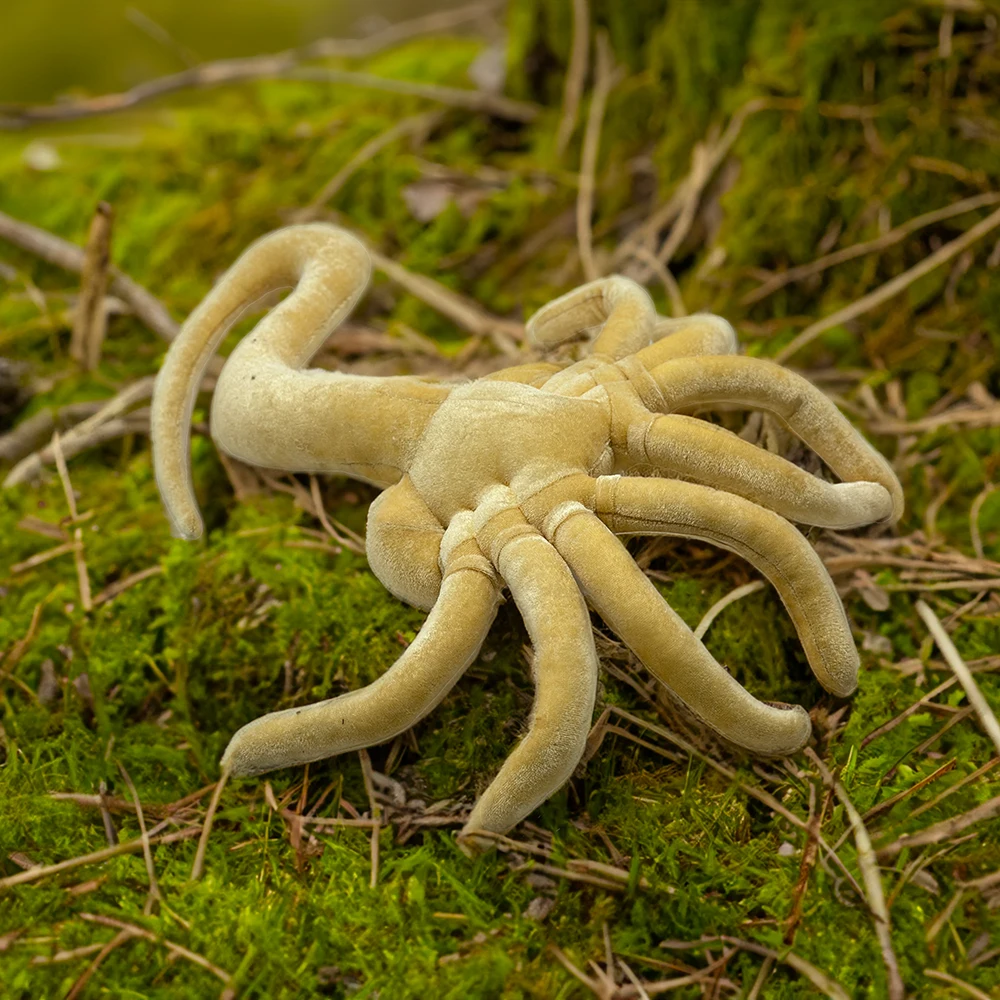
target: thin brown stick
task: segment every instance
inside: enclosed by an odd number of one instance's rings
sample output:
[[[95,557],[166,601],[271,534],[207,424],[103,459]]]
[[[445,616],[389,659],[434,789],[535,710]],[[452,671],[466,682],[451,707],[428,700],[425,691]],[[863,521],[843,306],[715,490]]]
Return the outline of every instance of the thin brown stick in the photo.
[[[560,160],[575,128],[587,73],[590,35],[590,23],[589,6],[587,0],[572,0],[573,16],[573,32],[569,62],[564,83],[562,110],[555,141],[555,158]]]
[[[332,524],[327,513],[323,502],[318,480],[315,475],[310,475],[310,494],[317,517],[324,529],[339,545],[361,554],[365,554],[363,539],[361,543],[337,531]]]
[[[106,293],[109,277],[113,212],[109,204],[103,201],[98,204],[88,232],[81,275],[81,289],[75,310],[70,345],[70,356],[87,371],[95,369],[99,362],[107,326]]]
[[[128,91],[76,101],[22,108],[4,108],[7,117],[0,119],[0,128],[19,128],[34,122],[66,121],[127,110],[163,96],[180,91],[287,75],[301,61],[329,58],[363,58],[412,38],[448,31],[481,18],[500,7],[502,0],[481,0],[453,10],[437,12],[389,26],[366,39],[321,39],[301,48],[252,58],[219,60],[140,84]]]
[[[205,856],[209,838],[222,792],[230,776],[229,768],[225,768],[222,772],[213,792],[206,814],[198,844],[191,874],[191,881],[200,879],[203,872]]]
[[[1000,752],[1000,724],[988,702],[982,694],[972,674],[934,612],[923,600],[916,600],[915,607],[937,644],[945,660],[951,668],[965,692],[969,703],[975,711],[984,730]]]
[[[815,864],[818,853],[818,834],[822,827],[824,817],[832,800],[832,790],[828,790],[819,812],[815,812],[815,786],[810,782],[810,815],[807,826],[806,841],[803,850],[799,873],[793,895],[793,904],[787,921],[783,940],[786,945],[790,946],[794,944],[795,935],[802,918],[804,901],[810,874]]]
[[[106,946],[102,941],[72,949],[66,949],[58,951],[51,955],[34,955],[28,963],[33,966],[40,965],[59,964],[72,961],[92,955]]]
[[[801,281],[819,274],[829,268],[867,254],[879,252],[897,244],[921,229],[977,209],[1000,203],[1000,193],[991,192],[974,196],[920,215],[876,238],[849,246],[833,252],[808,263],[794,267],[772,276],[742,298],[741,304],[745,306],[756,303],[787,284]]]
[[[912,421],[888,419],[868,422],[868,427],[871,432],[877,434],[907,435],[920,433],[958,424],[963,424],[975,428],[997,426],[1000,422],[1000,406],[990,406],[978,407],[963,406]]]
[[[548,942],[547,949],[570,974],[589,989],[596,995],[600,997],[602,994],[601,986],[598,982],[592,979],[579,969],[558,946],[551,942]]]
[[[945,799],[990,771],[1000,763],[1000,757],[994,757],[993,759],[947,788],[940,793],[933,799],[911,811],[906,818],[911,821],[920,815],[936,807]]]
[[[143,839],[140,838],[51,865],[35,867],[0,880],[0,890],[23,884],[89,864],[96,864],[123,854],[136,853],[143,850]],[[149,844],[165,844],[192,838],[201,832],[201,826],[191,826],[182,830],[149,838]]]
[[[967,576],[965,579],[946,581],[919,583],[881,584],[882,589],[892,592],[929,592],[952,591],[958,590],[974,592],[1000,589],[1000,578],[982,579]]]
[[[979,519],[982,507],[989,496],[996,488],[993,483],[989,483],[974,499],[971,505],[969,514],[970,536],[973,549],[979,559],[985,559],[984,550],[979,527]]]
[[[76,541],[69,541],[47,549],[11,566],[10,571],[11,575],[15,575],[37,567],[64,555],[72,553],[76,550]]]
[[[581,263],[585,280],[594,281],[599,275],[593,256],[592,218],[594,204],[595,178],[602,126],[608,97],[618,79],[618,73],[614,65],[609,41],[605,32],[598,31],[595,38],[596,52],[596,64],[595,79],[583,142],[576,208],[577,238]]]
[[[692,164],[681,199],[680,211],[669,234],[656,254],[657,261],[666,268],[689,233],[694,222],[703,191],[712,173],[711,150],[699,143],[695,147],[692,153]]]
[[[133,573],[111,584],[94,596],[92,602],[95,607],[111,601],[132,587],[146,580],[163,573],[165,569],[160,565],[155,565]]]
[[[922,277],[953,258],[1000,226],[1000,208],[957,238],[946,244],[917,264],[873,291],[807,327],[773,357],[776,362],[783,363],[823,333],[834,327],[848,322],[890,300]]]
[[[381,807],[376,798],[372,774],[371,760],[367,750],[362,748],[358,751],[366,790],[368,796],[372,821],[370,845],[371,861],[370,887],[374,889],[377,885],[379,864],[379,838],[381,826]]]
[[[70,272],[81,273],[84,267],[85,251],[77,245],[64,240],[44,230],[0,212],[0,237],[54,265]],[[110,286],[112,292],[128,304],[138,318],[152,331],[169,342],[176,336],[179,326],[170,316],[164,305],[146,289],[118,269],[112,266]]]
[[[685,203],[694,180],[694,166],[690,173],[678,184],[669,200],[652,214],[646,222],[620,244],[613,257],[614,264],[618,264],[634,255],[636,246],[643,245],[652,250],[656,236],[662,228],[678,217]],[[706,161],[703,166],[708,180],[728,155],[739,136],[745,123],[750,116],[762,110],[785,106],[781,101],[768,98],[753,98],[735,112],[719,140],[708,148]]]

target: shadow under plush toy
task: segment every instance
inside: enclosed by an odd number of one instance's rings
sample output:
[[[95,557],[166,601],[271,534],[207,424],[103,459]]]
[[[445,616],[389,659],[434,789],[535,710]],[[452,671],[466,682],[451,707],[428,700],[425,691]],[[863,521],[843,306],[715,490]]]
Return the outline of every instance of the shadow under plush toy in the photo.
[[[250,304],[280,287],[295,289],[242,340],[225,363],[214,393],[211,416],[213,438],[230,456],[270,469],[351,476],[383,488],[368,514],[367,553],[374,574],[400,599],[430,612],[417,638],[374,684],[329,700],[265,715],[238,730],[225,751],[222,768],[235,775],[252,775],[382,743],[412,726],[435,707],[473,661],[492,623],[505,586],[521,612],[534,647],[535,702],[528,730],[477,802],[461,835],[473,847],[476,831],[506,832],[568,780],[583,752],[594,709],[598,668],[588,604],[679,700],[721,736],[757,754],[784,755],[800,749],[810,736],[810,718],[802,707],[764,703],[752,696],[715,660],[639,569],[616,535],[673,535],[702,539],[744,556],[772,582],[792,617],[816,677],[833,694],[846,697],[856,686],[859,659],[841,602],[819,557],[790,521],[842,529],[901,516],[903,492],[891,468],[823,394],[803,378],[768,361],[736,356],[734,331],[722,318],[703,314],[677,320],[660,319],[646,290],[621,276],[594,281],[546,305],[527,325],[535,344],[552,345],[598,327],[589,357],[567,366],[539,362],[507,369],[462,385],[414,377],[368,377],[307,368],[311,358],[358,301],[368,282],[371,264],[363,244],[340,228],[319,224],[284,228],[252,244],[192,314],[167,354],[153,400],[152,437],[158,485],[176,534],[193,539],[203,531],[190,476],[189,424],[201,377],[229,327]],[[844,483],[830,484],[710,423],[675,412],[721,403],[758,408],[774,414],[823,458]]]

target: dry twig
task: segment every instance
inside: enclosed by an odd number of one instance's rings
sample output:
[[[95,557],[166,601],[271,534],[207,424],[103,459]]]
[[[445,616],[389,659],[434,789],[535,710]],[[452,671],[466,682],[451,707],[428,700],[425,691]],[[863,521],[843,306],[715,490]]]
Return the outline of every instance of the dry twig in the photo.
[[[47,231],[16,219],[0,212],[0,238],[54,265],[70,272],[81,273],[85,265],[85,252],[83,248],[62,239]],[[180,327],[170,316],[163,304],[145,288],[113,266],[109,272],[111,277],[110,288],[113,293],[129,305],[135,314],[149,329],[170,342],[176,335]]]
[[[700,639],[704,637],[712,623],[725,608],[745,597],[764,589],[764,582],[758,580],[736,588],[715,603],[704,615],[694,631],[695,636]]]
[[[98,204],[88,232],[81,274],[81,288],[75,311],[70,344],[70,356],[87,371],[95,369],[99,362],[107,325],[107,315],[105,297],[109,279],[113,211],[108,203],[103,201]]]
[[[609,41],[605,32],[599,31],[596,35],[596,65],[595,80],[583,143],[576,209],[577,237],[581,263],[586,281],[592,281],[600,276],[593,257],[592,220],[596,171],[602,125],[608,96],[619,79],[619,71],[614,65]]]

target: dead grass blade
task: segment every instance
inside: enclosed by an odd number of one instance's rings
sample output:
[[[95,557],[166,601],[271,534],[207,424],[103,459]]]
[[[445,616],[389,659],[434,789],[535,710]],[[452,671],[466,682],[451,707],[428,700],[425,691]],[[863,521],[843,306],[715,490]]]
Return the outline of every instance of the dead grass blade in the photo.
[[[205,856],[208,842],[223,789],[228,781],[230,774],[228,768],[223,770],[213,792],[205,817],[198,844],[190,878],[194,881],[200,879],[203,872]]]
[[[593,255],[592,221],[596,170],[604,115],[608,97],[620,75],[614,64],[609,41],[604,31],[598,31],[595,36],[596,54],[595,81],[587,121],[582,150],[576,207],[577,239],[582,269],[586,281],[593,281],[600,276]]]
[[[871,253],[876,253],[900,243],[910,235],[924,228],[977,209],[994,205],[1000,202],[1000,193],[987,193],[970,197],[933,211],[922,214],[871,240],[860,242],[828,254],[808,263],[791,268],[769,278],[741,299],[741,305],[747,306],[757,302],[790,283],[802,281],[819,274],[829,268]]]
[[[844,808],[854,835],[857,852],[858,865],[863,878],[876,936],[879,942],[887,975],[889,1000],[904,1000],[905,990],[891,938],[891,924],[876,856],[865,824],[841,782],[837,781],[821,759],[811,748],[807,747],[805,752],[817,767],[824,781],[832,789]]]
[[[984,730],[1000,752],[1000,725],[988,702],[982,694],[969,669],[933,611],[923,600],[917,600],[914,605],[918,613],[923,620],[946,661],[953,671],[966,694],[969,703],[975,711]]]
[[[924,975],[932,979],[943,982],[955,987],[976,1000],[994,1000],[991,996],[974,986],[948,973],[937,970],[928,969],[924,969]]]
[[[561,159],[576,125],[588,67],[590,18],[588,0],[572,0],[573,14],[573,32],[569,62],[564,83],[562,110],[555,141],[555,158]]]

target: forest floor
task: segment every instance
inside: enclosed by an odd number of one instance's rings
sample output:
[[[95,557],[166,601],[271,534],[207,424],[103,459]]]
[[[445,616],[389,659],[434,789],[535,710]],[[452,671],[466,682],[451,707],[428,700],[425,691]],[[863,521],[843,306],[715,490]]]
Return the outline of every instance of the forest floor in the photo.
[[[620,72],[577,74],[585,95],[561,151],[562,84],[531,83],[523,70],[546,45],[539,4],[517,2],[509,17],[510,98],[494,93],[499,43],[450,34],[402,40],[356,61],[296,63],[312,71],[207,88],[202,76],[151,103],[98,116],[71,102],[42,113],[0,108],[0,355],[21,369],[31,399],[11,401],[0,452],[18,483],[0,491],[0,991],[5,999],[90,996],[641,998],[957,997],[1000,997],[1000,754],[945,656],[961,657],[993,712],[1000,701],[1000,277],[1000,138],[997,18],[984,5],[850,3],[850,31],[825,4],[799,21],[774,0],[768,18],[716,25],[711,40],[676,11],[647,43],[656,56],[640,72],[624,28],[610,24]],[[515,610],[504,605],[479,658],[441,706],[411,732],[370,752],[227,784],[197,881],[191,872],[224,747],[236,728],[265,712],[329,697],[373,681],[413,638],[425,616],[390,597],[368,568],[360,542],[373,489],[351,481],[271,474],[222,458],[206,433],[208,394],[194,412],[193,471],[208,530],[198,544],[172,540],[156,491],[148,444],[148,397],[171,332],[252,239],[302,217],[332,220],[359,232],[381,256],[372,289],[317,363],[372,374],[478,375],[524,358],[523,319],[591,273],[625,272],[646,280],[662,314],[712,310],[734,322],[746,353],[786,361],[824,388],[897,467],[908,505],[899,525],[843,534],[808,530],[844,598],[863,659],[858,694],[842,703],[813,680],[789,618],[769,587],[727,605],[705,635],[710,651],[759,697],[806,705],[816,728],[811,752],[787,761],[754,761],[726,749],[668,703],[634,657],[595,619],[603,672],[595,722],[604,740],[568,784],[495,850],[469,860],[454,839],[470,805],[522,733],[532,699],[526,632]],[[647,539],[629,546],[669,602],[692,628],[716,602],[757,577],[747,563],[698,542]],[[81,255],[39,231],[83,247],[100,201],[111,205],[110,255],[155,300],[116,280],[98,364],[87,371],[70,357],[74,312],[96,285],[77,276]],[[821,464],[773,420],[730,411],[712,418],[822,475]],[[329,66],[449,89],[392,93],[346,75],[322,78]],[[247,318],[226,341],[224,355],[258,317]],[[603,116],[592,91],[611,88]]]

